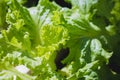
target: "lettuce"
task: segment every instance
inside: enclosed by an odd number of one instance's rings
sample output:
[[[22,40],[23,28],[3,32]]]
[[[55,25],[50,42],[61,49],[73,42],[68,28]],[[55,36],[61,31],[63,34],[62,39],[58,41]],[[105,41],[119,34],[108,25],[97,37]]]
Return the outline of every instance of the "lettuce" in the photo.
[[[120,50],[119,51],[120,46],[119,45],[120,41],[119,34],[119,26],[120,28],[119,20],[120,22],[119,15],[119,0],[110,0],[112,1],[104,0],[65,0],[72,5],[72,8],[62,7],[58,5],[55,1],[44,0],[40,0],[36,6],[28,7],[21,5],[25,3],[23,0],[0,0],[0,7],[0,79],[3,80],[119,80],[119,75],[112,66],[114,62],[117,67],[120,64],[118,60],[120,56],[119,54]],[[23,73],[15,67],[20,67],[21,65],[30,71],[26,73]]]

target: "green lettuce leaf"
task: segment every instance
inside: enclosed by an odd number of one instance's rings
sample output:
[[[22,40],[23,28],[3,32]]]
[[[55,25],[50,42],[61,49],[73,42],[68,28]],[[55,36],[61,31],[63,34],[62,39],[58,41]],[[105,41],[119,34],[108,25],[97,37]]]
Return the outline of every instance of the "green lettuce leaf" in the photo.
[[[108,31],[110,30],[105,29],[106,25],[105,27],[98,25],[103,23],[98,23],[98,24],[93,21],[94,19],[95,21],[94,16],[99,14],[96,13],[101,9],[96,7],[100,4],[99,0],[93,0],[87,1],[89,0],[82,1],[84,0],[78,0],[74,1],[70,0],[71,4],[72,2],[73,8],[70,10],[66,10],[69,11],[69,14],[64,14],[63,15],[66,19],[67,24],[63,24],[68,30],[70,37],[69,41],[68,41],[66,46],[70,49],[70,52],[67,58],[65,58],[62,62],[67,64],[67,65],[62,71],[68,79],[73,80],[77,79],[86,80],[90,80],[94,79],[97,80],[101,80],[99,79],[97,71],[98,71],[104,66],[102,65],[107,65],[109,62],[109,60],[113,53],[112,50],[110,53],[109,51],[111,48],[111,43],[109,43],[109,37],[114,35],[117,33],[113,34],[111,33],[115,31],[114,30]],[[109,7],[112,7],[111,2]],[[90,68],[89,68],[85,66],[89,65]],[[91,68],[90,66],[91,64],[92,66]],[[87,76],[90,75],[91,73],[91,76]],[[103,4],[104,6],[106,5],[104,4]],[[110,12],[108,11],[107,11],[108,13]],[[83,69],[87,68],[86,69],[86,70]],[[95,61],[95,65],[94,63]],[[64,13],[64,10],[63,12]],[[107,19],[107,16],[106,17]],[[77,75],[79,76],[76,76]]]
[[[11,75],[6,78],[9,79],[14,79],[14,75],[16,75],[18,80],[32,80],[41,78],[41,80],[50,79],[59,79],[57,78],[61,75],[57,73],[56,74],[56,69],[55,58],[57,54],[57,51],[63,47],[66,43],[66,42],[69,38],[67,31],[68,30],[61,25],[57,24],[54,22],[52,22],[54,11],[60,7],[55,4],[56,3],[51,3],[47,0],[47,4],[46,6],[44,1],[39,1],[38,6],[34,7],[33,8],[35,8],[35,13],[32,12],[32,8],[30,8],[28,9],[25,7],[24,7],[17,2],[17,0],[10,0],[8,3],[9,8],[6,16],[6,20],[9,25],[7,29],[8,30],[3,30],[1,31],[0,44],[0,54],[1,52],[0,58],[2,63],[10,62],[9,63],[9,65],[13,68],[10,68],[10,70],[6,68],[1,68],[1,79],[5,79],[5,76],[11,73]],[[31,73],[32,74],[25,74],[25,75],[17,71],[15,73],[14,67],[20,65],[24,65],[28,67],[30,69]],[[47,7],[47,6],[51,6],[52,7]],[[34,18],[37,17],[36,19]],[[35,76],[34,78],[32,77]]]
[[[55,1],[43,0],[39,0],[37,6],[32,6],[28,8],[24,6],[24,0],[1,0],[0,3],[0,79],[3,80],[61,80],[119,80],[119,74],[112,68],[111,63],[115,63],[115,67],[119,65],[120,49],[119,42],[120,44],[119,25],[120,27],[119,20],[119,0],[110,0],[112,1],[106,0],[64,0],[72,4],[72,8],[62,7],[58,5]],[[27,73],[22,73],[15,68],[21,65],[27,67],[30,71]]]

